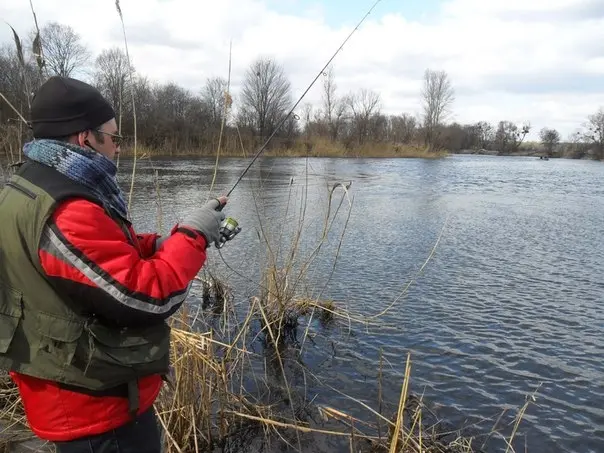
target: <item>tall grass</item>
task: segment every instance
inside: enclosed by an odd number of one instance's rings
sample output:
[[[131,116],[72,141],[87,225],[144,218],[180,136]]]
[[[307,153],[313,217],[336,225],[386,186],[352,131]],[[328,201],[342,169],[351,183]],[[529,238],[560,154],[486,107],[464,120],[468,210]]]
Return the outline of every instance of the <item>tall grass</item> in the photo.
[[[400,144],[381,142],[348,147],[339,142],[334,142],[324,137],[297,138],[288,146],[275,146],[264,151],[263,155],[274,157],[308,157],[357,158],[361,157],[376,158],[411,158],[438,159],[448,155],[447,151],[431,151],[423,145],[415,144]],[[171,147],[167,145],[157,149],[139,145],[140,154],[157,157],[164,156],[193,156],[216,157],[244,157],[248,156],[245,147],[252,144],[252,140],[242,138],[241,133],[237,128],[237,135],[231,134],[225,137],[224,130],[220,130],[218,151],[212,148],[203,149],[191,148],[191,149]],[[125,147],[122,151],[122,156],[133,156],[135,150],[131,147]],[[246,142],[246,146],[242,145]]]
[[[118,13],[122,27],[128,67],[128,76],[131,88],[130,89],[133,117],[133,149],[132,147],[133,160],[131,180],[130,190],[128,196],[128,209],[130,209],[134,188],[137,159],[137,128],[136,105],[134,94],[134,86],[133,73],[128,44],[125,25],[119,0],[115,0],[116,9]],[[121,90],[120,91],[120,112],[122,107]],[[120,114],[120,124],[121,122],[121,112]],[[120,133],[121,131],[121,123],[120,125]]]

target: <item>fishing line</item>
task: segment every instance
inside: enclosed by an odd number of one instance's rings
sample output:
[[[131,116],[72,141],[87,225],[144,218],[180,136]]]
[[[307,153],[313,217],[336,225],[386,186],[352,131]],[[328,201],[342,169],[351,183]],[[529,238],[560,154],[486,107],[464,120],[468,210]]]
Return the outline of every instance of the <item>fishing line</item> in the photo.
[[[356,32],[366,19],[380,2],[382,0],[376,0],[366,13],[344,40],[308,86],[289,111],[281,120],[267,139],[252,158],[247,166],[227,193],[225,197],[229,197],[257,159],[266,148],[271,140],[287,120],[291,116],[298,105],[320,77],[326,75],[325,71],[351,37]],[[233,239],[241,230],[238,221],[231,217],[227,217],[221,224],[219,230],[220,239],[215,244],[217,248],[221,248],[229,241]],[[225,205],[221,203],[214,209],[221,212]],[[299,119],[298,115],[294,114],[294,118]]]
[[[259,156],[265,150],[269,143],[276,133],[293,113],[295,109],[322,74],[326,75],[325,71],[337,55],[352,36],[362,24],[381,0],[376,0],[372,6],[363,17],[338,48],[302,94],[287,114],[277,125],[271,134],[253,157],[248,165],[240,175],[230,190],[226,194],[227,198],[231,194]],[[299,119],[298,115],[294,116]]]

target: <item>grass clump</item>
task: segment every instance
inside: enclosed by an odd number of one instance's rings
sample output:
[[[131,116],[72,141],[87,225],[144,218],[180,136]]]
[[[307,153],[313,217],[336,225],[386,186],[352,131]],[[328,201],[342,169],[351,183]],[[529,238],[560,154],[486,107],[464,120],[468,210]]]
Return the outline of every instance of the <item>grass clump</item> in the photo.
[[[211,309],[216,314],[222,313],[230,300],[232,300],[233,295],[231,289],[221,280],[212,274],[206,272],[207,276],[201,277],[197,276],[196,280],[200,281],[202,286],[202,309]]]
[[[408,359],[398,406],[388,418],[371,408],[376,419],[361,419],[350,415],[351,404],[339,408],[317,404],[303,399],[299,392],[290,389],[291,401],[295,411],[289,412],[289,405],[280,400],[288,393],[269,379],[262,382],[268,389],[260,392],[249,392],[240,382],[247,358],[254,353],[216,340],[210,332],[198,332],[184,325],[183,318],[173,321],[172,340],[172,371],[155,404],[155,409],[164,431],[164,448],[166,452],[226,452],[277,451],[287,445],[298,451],[333,451],[317,448],[322,437],[335,438],[349,444],[355,452],[370,453],[475,453],[484,451],[475,446],[476,439],[464,436],[461,431],[448,429],[425,404],[419,396],[410,394],[410,355]],[[8,451],[13,446],[32,439],[33,435],[27,430],[17,392],[11,380],[4,375],[2,382],[0,421],[5,425],[0,437],[0,450]],[[305,435],[303,448],[295,447],[295,437]],[[350,398],[353,403],[366,406],[363,402]],[[518,423],[528,403],[521,409]],[[287,354],[281,349],[282,360]]]
[[[12,448],[21,443],[25,442],[34,438],[33,434],[29,429],[26,422],[25,415],[16,386],[8,374],[2,374],[0,371],[0,452],[11,452]]]
[[[324,325],[333,320],[336,309],[334,301],[318,301],[305,296],[296,296],[293,290],[293,285],[289,285],[287,270],[278,268],[274,265],[270,265],[264,272],[262,294],[252,298],[252,306],[257,307],[257,315],[262,326],[262,332],[274,337],[276,344],[281,345],[286,341],[296,340],[296,329],[300,326],[300,318],[311,315],[314,311],[318,309],[318,318]]]

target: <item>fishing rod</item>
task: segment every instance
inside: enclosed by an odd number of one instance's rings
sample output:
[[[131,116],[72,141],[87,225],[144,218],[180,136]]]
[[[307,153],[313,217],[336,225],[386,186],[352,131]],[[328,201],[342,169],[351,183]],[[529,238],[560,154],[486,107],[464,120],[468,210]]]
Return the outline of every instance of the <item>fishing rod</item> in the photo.
[[[358,29],[381,0],[376,0],[371,7],[346,38],[319,72],[289,111],[285,117],[279,122],[270,135],[252,158],[247,166],[240,175],[226,195],[228,198],[257,159],[264,151],[276,133],[292,114],[296,108],[321,75],[326,75],[325,71],[351,37]],[[235,237],[241,230],[241,228],[236,220],[228,216],[222,223],[220,227],[220,238],[219,242],[215,244],[217,248],[222,248],[226,242]],[[224,205],[220,204],[215,210],[222,211]]]
[[[362,24],[381,0],[376,0],[372,7],[367,12],[334,53],[296,102],[285,117],[279,122],[271,134],[253,157],[248,165],[238,178],[231,189],[226,194],[227,198],[231,194],[259,156],[265,150],[269,143],[276,133],[294,111],[299,104],[321,75],[325,75],[325,70],[348,41],[354,33]]]

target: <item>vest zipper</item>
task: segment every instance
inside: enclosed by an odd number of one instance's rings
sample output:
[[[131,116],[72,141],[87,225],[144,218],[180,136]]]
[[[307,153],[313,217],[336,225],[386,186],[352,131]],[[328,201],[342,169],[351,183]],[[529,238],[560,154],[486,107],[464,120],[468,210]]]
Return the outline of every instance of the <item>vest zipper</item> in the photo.
[[[19,191],[27,196],[32,199],[35,200],[37,196],[36,195],[35,193],[31,191],[24,187],[23,187],[16,183],[12,181],[8,181],[7,183],[6,181],[6,185],[11,187]]]

